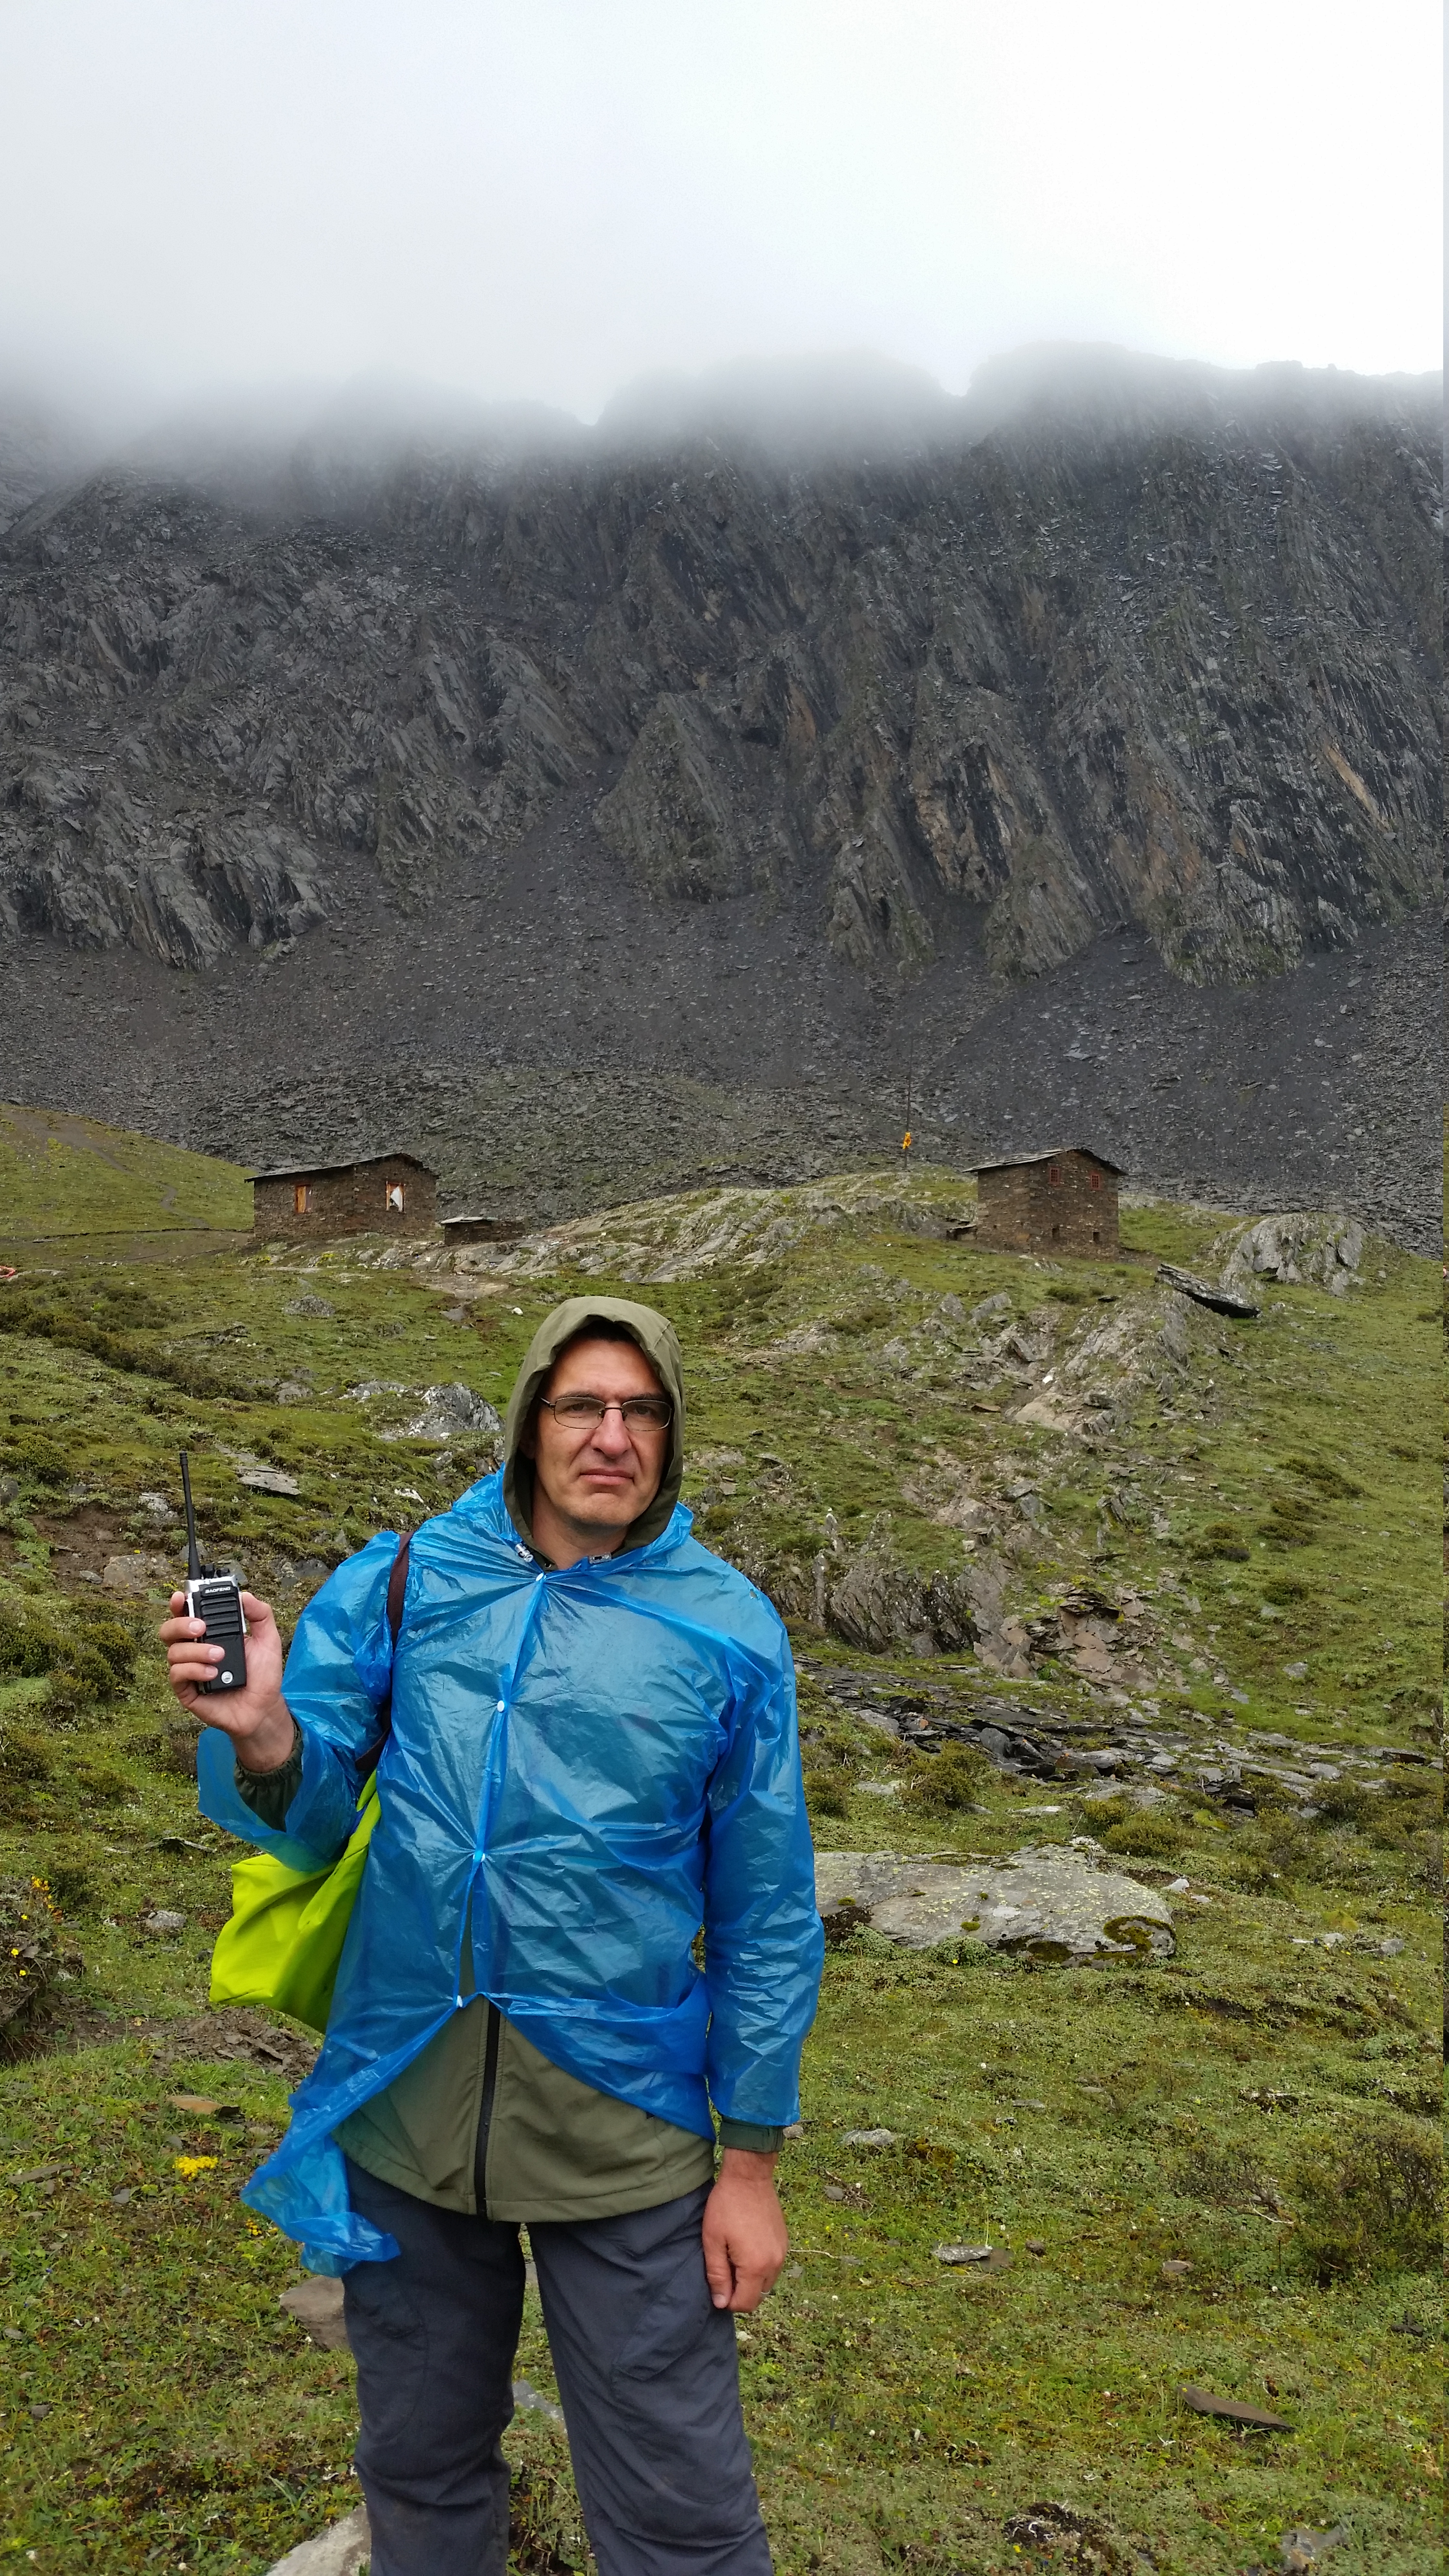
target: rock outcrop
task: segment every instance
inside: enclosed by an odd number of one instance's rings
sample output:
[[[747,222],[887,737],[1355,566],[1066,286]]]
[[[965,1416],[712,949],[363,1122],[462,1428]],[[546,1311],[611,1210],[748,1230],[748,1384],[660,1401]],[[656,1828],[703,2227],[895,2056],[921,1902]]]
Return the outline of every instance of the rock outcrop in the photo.
[[[1422,902],[1437,873],[1437,416],[1428,388],[1327,379],[1239,380],[1163,370],[1150,388],[1079,384],[1073,410],[1040,385],[992,407],[924,413],[913,445],[814,462],[686,427],[677,446],[633,456],[610,437],[522,457],[489,446],[387,459],[330,476],[315,454],[279,459],[271,490],[220,467],[115,466],[21,514],[4,541],[0,633],[7,683],[0,753],[0,890],[11,919],[78,945],[131,943],[178,964],[204,964],[226,943],[289,940],[320,916],[331,859],[360,851],[404,904],[425,901],[445,848],[488,856],[518,840],[593,763],[613,771],[594,817],[621,866],[662,905],[764,891],[808,909],[818,935],[859,971],[922,965],[964,906],[1000,975],[1039,974],[1121,922],[1139,924],[1175,971],[1201,983],[1268,973]]]
[[[1234,1230],[1213,1248],[1222,1259],[1221,1284],[1228,1290],[1245,1295],[1257,1279],[1270,1278],[1287,1285],[1317,1284],[1335,1295],[1345,1295],[1358,1280],[1365,1247],[1364,1229],[1358,1223],[1304,1212],[1271,1216]]]
[[[1438,882],[1437,407],[1428,385],[1126,365],[997,369],[965,406],[914,391],[838,411],[832,436],[805,437],[797,400],[704,412],[674,399],[591,433],[540,419],[458,425],[431,442],[327,429],[268,458],[141,453],[75,480],[54,441],[11,439],[13,523],[0,541],[0,1090],[266,1163],[403,1141],[441,1164],[450,1196],[529,1223],[704,1180],[797,1180],[879,1158],[902,1130],[907,1065],[921,1149],[951,1163],[1084,1134],[1150,1184],[1231,1207],[1341,1207],[1422,1247],[1438,1225],[1430,1125],[1440,1080],[1425,922]]]
[[[351,2514],[318,2536],[299,2545],[271,2567],[268,2576],[358,2576],[368,2568],[372,2544],[366,2506],[359,2506]]]
[[[1109,1955],[1167,1957],[1175,1948],[1170,1907],[1158,1892],[1111,1868],[1085,1840],[1082,1848],[1051,1845],[1024,1848],[1001,1862],[942,1863],[885,1853],[821,1852],[816,1861],[816,1901],[829,1934],[864,1925],[909,1949],[963,1941],[1032,1958],[1043,1964],[1077,1964]]]

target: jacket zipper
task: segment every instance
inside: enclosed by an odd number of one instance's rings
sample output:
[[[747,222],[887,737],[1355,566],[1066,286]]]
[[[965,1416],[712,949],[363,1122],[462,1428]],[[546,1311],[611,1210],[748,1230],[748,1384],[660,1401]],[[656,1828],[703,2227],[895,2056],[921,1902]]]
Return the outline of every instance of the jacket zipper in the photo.
[[[478,2217],[487,2218],[486,2183],[487,2156],[496,2085],[501,2035],[501,2015],[492,2001],[485,2003],[486,2027],[482,2091],[474,2160],[475,2210]]]
[[[474,2156],[475,2214],[486,2219],[487,2215],[486,2164],[497,2079],[502,2016],[490,2000],[484,2004],[487,2017],[482,2090]],[[513,1675],[533,1621],[539,1594],[539,1585],[530,1586],[532,1596],[515,1653]],[[484,1797],[479,1809],[478,1832],[480,1851],[484,1836],[486,1808],[486,1777]],[[471,1940],[471,1892],[469,1912],[465,1918],[464,1937]],[[505,1677],[500,1674],[500,1687],[505,1687]],[[520,1546],[520,1556],[530,1553]],[[499,1701],[500,1713],[505,1704]]]

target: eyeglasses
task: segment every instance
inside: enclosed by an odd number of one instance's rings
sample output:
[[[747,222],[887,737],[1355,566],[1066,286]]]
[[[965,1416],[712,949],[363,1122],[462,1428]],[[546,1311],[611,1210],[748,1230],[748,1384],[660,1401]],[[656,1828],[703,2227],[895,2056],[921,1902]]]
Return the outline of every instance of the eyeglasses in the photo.
[[[558,1399],[539,1398],[540,1402],[554,1412],[556,1422],[570,1429],[594,1428],[601,1424],[609,1410],[617,1410],[626,1429],[660,1431],[668,1428],[673,1416],[672,1400],[662,1395],[642,1395],[621,1399],[601,1399],[585,1392],[571,1392]]]

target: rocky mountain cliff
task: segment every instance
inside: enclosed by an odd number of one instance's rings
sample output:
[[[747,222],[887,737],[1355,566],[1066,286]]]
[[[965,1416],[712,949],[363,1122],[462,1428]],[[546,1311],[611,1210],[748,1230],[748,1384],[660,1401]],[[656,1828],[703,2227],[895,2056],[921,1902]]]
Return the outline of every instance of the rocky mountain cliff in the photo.
[[[813,441],[799,403],[625,403],[592,434],[514,416],[437,440],[343,435],[181,456],[162,442],[33,502],[0,539],[0,911],[24,974],[0,1044],[4,1088],[125,1117],[174,1080],[169,1132],[243,1153],[285,1151],[287,1124],[340,1149],[338,1092],[365,1127],[425,1058],[446,1089],[491,1064],[699,1079],[801,1096],[782,1124],[813,1128],[820,1082],[888,1133],[907,1055],[941,1124],[1007,1146],[1089,1104],[1061,1061],[1104,1064],[1149,987],[1170,1055],[1174,1024],[1296,1026],[1304,975],[1355,986],[1378,958],[1398,960],[1398,1017],[1415,1028],[1430,1004],[1412,921],[1439,885],[1439,474],[1436,388],[1271,370],[1240,379],[1090,354],[991,369],[963,405],[921,392],[841,406]],[[1018,1078],[1044,980],[1078,1026],[1043,1087]],[[1339,1191],[1362,1200],[1384,1148],[1350,1146],[1374,1104],[1351,1080],[1334,1141]],[[131,1041],[77,1066],[63,982]],[[1254,1113],[1255,1180],[1294,1190],[1294,1136],[1265,1141]],[[1199,1124],[1151,1146],[1175,1180],[1193,1172]],[[1141,1153],[1126,1094],[1113,1093],[1104,1145]],[[1409,1136],[1387,1142],[1404,1206],[1422,1182]],[[994,1099],[970,1034],[1011,1038]],[[1228,1147],[1201,1177],[1221,1190],[1247,1176]],[[198,975],[205,1043],[177,1006]],[[1260,1092],[1281,1089],[1289,1058],[1254,1070]],[[458,1186],[492,1184],[476,1153]]]

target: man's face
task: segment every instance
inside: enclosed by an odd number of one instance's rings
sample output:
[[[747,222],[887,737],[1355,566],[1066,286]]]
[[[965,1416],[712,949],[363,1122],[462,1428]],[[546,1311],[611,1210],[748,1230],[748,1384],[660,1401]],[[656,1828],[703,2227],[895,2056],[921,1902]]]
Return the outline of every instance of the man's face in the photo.
[[[534,1461],[536,1483],[535,1524],[537,1535],[539,1495],[567,1530],[606,1534],[614,1545],[649,1505],[659,1489],[669,1448],[670,1428],[625,1424],[618,1410],[608,1410],[596,1425],[579,1427],[561,1423],[547,1404],[539,1404],[533,1428],[520,1445]],[[615,1405],[629,1396],[662,1394],[661,1380],[643,1352],[632,1342],[584,1339],[570,1346],[555,1366],[543,1392],[556,1402],[570,1392],[586,1392]]]

